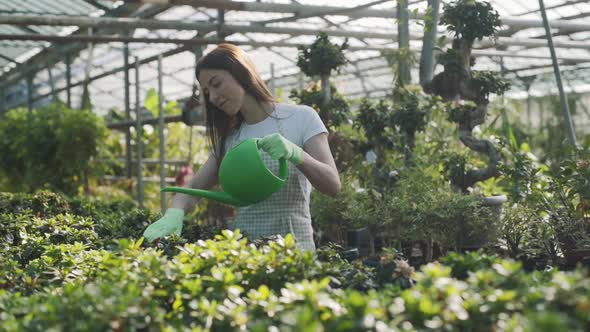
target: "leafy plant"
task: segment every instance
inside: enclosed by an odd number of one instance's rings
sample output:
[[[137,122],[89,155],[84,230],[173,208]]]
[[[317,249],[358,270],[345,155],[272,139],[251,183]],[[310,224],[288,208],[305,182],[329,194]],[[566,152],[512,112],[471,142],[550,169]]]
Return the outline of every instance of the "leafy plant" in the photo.
[[[33,110],[30,114],[26,109],[16,109],[5,113],[0,124],[0,153],[3,157],[0,162],[0,172],[3,176],[8,187],[3,190],[32,192],[44,188],[65,193],[70,195],[74,195],[88,190],[88,182],[91,175],[101,174],[104,170],[90,162],[100,156],[105,157],[106,150],[101,149],[102,143],[106,136],[106,128],[99,117],[87,110],[74,110],[66,108],[63,104],[57,103],[42,109]]]
[[[296,91],[292,91],[291,95],[297,98],[304,99],[308,99],[320,97],[319,100],[312,101],[326,108],[323,112],[325,115],[330,114],[331,116],[324,117],[331,120],[335,123],[328,122],[328,125],[336,125],[342,120],[338,113],[348,113],[348,103],[344,102],[342,97],[338,97],[336,102],[333,102],[332,90],[335,90],[330,83],[330,75],[333,70],[338,71],[347,61],[343,52],[347,47],[347,39],[339,46],[331,43],[326,33],[320,32],[317,36],[315,41],[308,47],[300,46],[297,64],[303,73],[310,77],[320,76],[321,82],[321,91],[318,96],[317,88],[312,88],[311,95],[307,95],[302,91],[298,96]]]
[[[330,85],[331,93],[331,98],[328,103],[324,104],[322,101],[322,92],[317,85],[313,85],[308,89],[300,90],[300,91],[293,89],[289,97],[297,103],[300,104],[307,105],[317,110],[322,120],[326,126],[332,130],[349,121],[350,111],[350,103],[346,100],[342,94],[338,93],[334,85]]]
[[[425,91],[439,96],[452,103],[449,113],[449,120],[457,123],[457,128],[461,142],[469,149],[488,156],[489,160],[487,167],[463,171],[463,177],[455,176],[449,180],[454,181],[461,180],[453,183],[453,189],[465,192],[479,182],[498,177],[499,152],[492,141],[475,137],[473,130],[476,126],[484,123],[488,112],[489,97],[491,93],[502,94],[509,89],[510,84],[496,73],[488,71],[475,71],[471,69],[475,62],[471,54],[474,40],[489,36],[495,36],[497,29],[500,25],[499,15],[488,2],[480,2],[473,0],[457,0],[444,5],[443,13],[440,23],[447,25],[447,30],[455,33],[452,47],[439,57],[440,63],[444,66],[444,70],[436,75],[431,82],[424,84]]]
[[[493,8],[489,2],[481,2],[473,0],[457,0],[443,5],[443,14],[440,19],[440,24],[447,25],[447,30],[455,35],[456,38],[462,38],[471,41],[496,34],[498,28],[501,24],[498,13]]]
[[[299,53],[297,62],[297,66],[301,69],[304,74],[310,77],[325,75],[330,75],[333,70],[337,70],[347,62],[343,51],[348,48],[347,40],[340,46],[331,43],[327,34],[321,31],[314,42],[308,47],[302,46],[298,47]]]

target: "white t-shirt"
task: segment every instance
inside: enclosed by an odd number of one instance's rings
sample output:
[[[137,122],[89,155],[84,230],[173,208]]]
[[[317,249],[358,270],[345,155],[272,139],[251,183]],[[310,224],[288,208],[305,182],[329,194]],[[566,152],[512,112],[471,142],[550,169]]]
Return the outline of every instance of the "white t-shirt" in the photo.
[[[309,210],[310,196],[312,187],[309,181],[293,164],[289,163],[289,177],[286,184],[279,191],[263,202],[236,209],[235,227],[240,229],[251,239],[280,234],[292,233],[295,237],[299,246],[304,249],[313,250],[313,231],[311,227],[311,218]],[[273,133],[279,133],[290,141],[303,148],[304,144],[311,138],[319,134],[328,132],[317,112],[310,107],[302,105],[276,104],[272,114],[260,122],[253,124],[243,123],[240,129],[226,139],[226,151],[247,138],[260,138]],[[277,174],[278,162],[270,158],[265,152],[261,151],[262,156],[269,169]]]

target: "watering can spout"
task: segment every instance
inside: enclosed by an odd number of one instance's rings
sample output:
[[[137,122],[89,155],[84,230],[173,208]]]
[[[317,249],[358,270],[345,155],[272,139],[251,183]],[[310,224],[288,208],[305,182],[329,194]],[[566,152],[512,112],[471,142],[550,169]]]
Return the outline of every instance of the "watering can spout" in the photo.
[[[235,206],[245,206],[249,204],[229,195],[228,193],[221,191],[212,191],[179,187],[170,186],[164,188],[160,190],[163,192],[171,192],[187,194],[194,196],[204,197],[210,199],[211,199],[227,204]]]

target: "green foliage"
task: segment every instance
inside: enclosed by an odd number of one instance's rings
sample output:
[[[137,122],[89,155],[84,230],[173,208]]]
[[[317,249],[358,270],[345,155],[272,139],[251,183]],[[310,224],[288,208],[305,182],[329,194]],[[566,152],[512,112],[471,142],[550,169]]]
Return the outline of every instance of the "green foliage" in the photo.
[[[325,106],[322,102],[322,92],[317,85],[314,85],[310,88],[299,91],[295,89],[291,90],[290,99],[294,100],[297,104],[307,105],[318,111],[321,118],[328,128],[335,128],[345,123],[349,122],[350,110],[350,105],[349,103],[342,94],[338,93],[334,85],[330,85],[331,93],[331,98]]]
[[[252,245],[238,232],[224,231],[210,239],[199,239],[192,243],[181,243],[172,237],[168,239],[176,251],[150,246],[137,239],[140,229],[130,238],[116,238],[107,242],[94,233],[95,227],[106,222],[118,222],[117,216],[107,221],[111,212],[125,213],[126,202],[103,203],[105,208],[93,207],[91,202],[68,202],[69,211],[86,211],[90,217],[69,214],[64,203],[52,216],[34,217],[29,207],[40,206],[27,201],[25,196],[3,194],[0,198],[0,234],[7,240],[6,234],[17,232],[19,237],[0,246],[0,331],[20,331],[189,330],[204,331],[305,331],[328,330],[333,331],[434,330],[484,331],[512,326],[538,331],[552,331],[556,328],[572,331],[585,331],[589,328],[590,288],[587,271],[560,272],[556,270],[528,273],[517,263],[482,254],[454,255],[441,259],[447,266],[435,263],[424,266],[416,273],[399,259],[394,251],[387,251],[375,269],[343,260],[333,246],[318,250],[317,255],[297,250],[293,236],[280,237],[259,247]],[[59,198],[44,193],[40,200],[59,203]],[[52,240],[51,236],[66,230],[72,234]],[[29,253],[29,259],[23,260],[19,253]]]
[[[493,8],[489,2],[481,2],[473,0],[456,0],[452,2],[444,4],[443,13],[440,20],[440,24],[448,25],[447,30],[455,34],[455,37],[462,38],[470,41],[481,40],[482,38],[495,35],[501,24],[498,13]]]
[[[308,47],[302,46],[298,47],[299,53],[297,63],[297,65],[305,75],[310,77],[328,75],[334,70],[338,71],[339,68],[347,62],[343,52],[348,47],[346,39],[340,46],[331,43],[327,34],[323,32],[320,32],[313,43]]]
[[[475,94],[484,100],[488,100],[489,94],[493,93],[494,94],[501,95],[510,89],[511,83],[507,80],[502,78],[500,73],[493,71],[471,71],[472,76],[469,83],[471,88]]]
[[[369,143],[371,145],[379,150],[384,150],[393,149],[395,140],[395,134],[391,119],[393,111],[393,107],[391,103],[385,99],[380,99],[376,104],[369,99],[362,99],[354,124],[355,128],[359,129],[362,128]]]
[[[463,183],[462,179],[465,177],[468,166],[468,161],[466,156],[462,154],[458,153],[451,153],[445,157],[443,165],[444,169],[445,178],[449,179],[453,183]]]
[[[402,132],[414,134],[418,131],[422,131],[425,129],[430,111],[432,101],[427,97],[419,92],[404,89],[400,94],[395,106],[396,106],[391,119],[394,124],[399,127]]]
[[[464,68],[460,52],[456,49],[450,48],[443,53],[437,54],[437,62],[443,66],[445,72],[452,73],[462,73],[469,68]],[[475,57],[470,60],[474,61]]]
[[[569,199],[573,201],[577,201],[581,200],[590,201],[590,146],[583,147],[579,146],[571,149],[572,158],[567,158],[561,161],[558,165],[558,170],[554,173],[556,182],[565,189],[566,194]]]
[[[401,87],[410,82],[403,82],[403,79],[399,72],[400,68],[414,68],[418,61],[416,52],[408,48],[404,47],[399,49],[391,51],[383,52],[383,55],[392,69],[392,73],[394,76],[393,81],[397,87]]]
[[[528,144],[524,143],[519,146],[515,146],[516,142],[503,148],[504,160],[499,167],[500,171],[503,176],[502,184],[508,195],[509,200],[513,202],[522,203],[534,200],[541,192],[546,189],[548,180],[545,173],[548,169],[546,166],[539,163],[537,157],[531,153]]]
[[[461,244],[462,239],[469,237],[482,237],[482,245],[494,239],[497,226],[491,218],[488,209],[481,206],[481,203],[477,197],[470,195],[465,195],[451,192],[450,188],[438,179],[427,175],[425,171],[417,169],[403,173],[395,189],[389,196],[387,203],[387,214],[390,227],[395,227],[400,235],[400,239],[422,240],[431,238],[436,242],[447,248],[451,248]]]
[[[330,242],[344,244],[344,235],[347,229],[351,228],[351,223],[344,214],[348,207],[356,203],[355,199],[355,189],[351,181],[351,177],[346,174],[341,174],[341,190],[336,197],[331,197],[320,193],[316,191],[312,191],[311,196],[311,204],[310,209],[314,228],[314,232],[319,239],[316,243],[323,244],[322,240],[326,239]]]
[[[559,249],[554,228],[545,218],[544,214],[535,201],[527,203],[518,203],[506,206],[503,210],[503,213],[500,224],[500,233],[509,255],[513,258],[517,258],[524,261],[532,268],[537,269],[544,269],[548,264],[557,265],[561,262],[557,254]]]
[[[101,174],[104,170],[91,163],[90,161],[106,153],[101,147],[107,135],[106,128],[99,117],[87,110],[76,110],[68,109],[61,103],[51,105],[44,109],[36,109],[30,113],[25,109],[16,109],[5,113],[0,124],[0,173],[5,179],[6,191],[25,191],[30,192],[44,188],[72,195],[78,194],[90,175]]]
[[[157,91],[153,87],[147,91],[146,97],[144,103],[145,107],[154,117],[158,117],[159,109],[159,96]],[[177,102],[175,101],[170,101],[164,104],[162,108],[165,115],[170,115],[179,114],[182,112]]]
[[[476,252],[471,252],[463,254],[452,253],[444,257],[440,260],[441,263],[451,268],[451,275],[455,278],[464,280],[473,272],[491,268],[496,263],[500,263],[500,259],[495,255],[489,255],[480,251]]]
[[[460,124],[463,123],[469,123],[472,118],[472,114],[477,111],[477,106],[475,103],[467,101],[454,106],[448,108],[448,120],[452,122]]]
[[[558,169],[548,171],[550,176],[546,190],[537,195],[536,203],[540,211],[547,214],[550,224],[558,239],[560,245],[566,256],[570,250],[590,248],[590,225],[588,221],[590,206],[588,194],[588,175],[590,171],[590,150],[586,147],[579,147],[572,151],[571,157],[560,161]]]

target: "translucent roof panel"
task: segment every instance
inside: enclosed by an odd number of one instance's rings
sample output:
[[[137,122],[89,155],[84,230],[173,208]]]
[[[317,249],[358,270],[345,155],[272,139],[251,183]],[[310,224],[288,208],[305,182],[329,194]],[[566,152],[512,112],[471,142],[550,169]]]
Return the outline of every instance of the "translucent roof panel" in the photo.
[[[195,52],[208,52],[213,46],[184,45],[165,41],[199,38],[216,39],[221,32],[227,41],[240,44],[251,56],[264,79],[283,91],[284,98],[291,89],[309,84],[310,79],[302,76],[296,65],[299,45],[312,43],[318,31],[327,31],[332,42],[342,43],[347,35],[350,48],[345,52],[349,63],[333,79],[340,92],[351,97],[380,96],[390,93],[393,79],[392,70],[381,52],[397,49],[396,1],[360,0],[290,0],[234,1],[226,9],[222,3],[208,7],[174,6],[164,7],[153,2],[97,0],[46,0],[26,1],[0,0],[0,15],[56,15],[60,17],[134,18],[199,24],[199,28],[159,29],[142,26],[131,31],[129,37],[162,41],[158,43],[129,42],[130,62],[137,58],[142,62],[139,73],[140,99],[151,88],[157,88],[158,70],[156,60],[158,55],[163,54],[164,95],[168,100],[190,97],[194,81]],[[71,91],[72,100],[79,102],[82,82],[90,80],[90,92],[96,110],[103,113],[112,108],[123,109],[124,105],[123,42],[102,43],[70,42],[61,44],[48,41],[16,40],[0,40],[0,87],[5,97],[2,106],[9,107],[27,104],[27,77],[32,77],[32,99],[41,105],[56,95],[64,101],[67,74],[65,55],[71,56],[70,74],[73,87]],[[484,39],[475,45],[476,69],[497,70],[513,81],[513,87],[509,94],[517,95],[526,90],[539,94],[552,93],[555,87],[552,64],[537,1],[516,0],[512,1],[490,0],[493,6],[507,23],[501,28],[496,44]],[[590,28],[590,2],[575,0],[545,0],[559,63],[567,83],[566,89],[575,86],[578,91],[590,91]],[[0,35],[88,36],[88,29],[76,26],[18,25],[0,24]],[[410,23],[410,48],[419,55],[422,45],[423,21],[412,19]],[[106,25],[93,29],[92,33],[102,36],[123,37],[123,30]],[[427,2],[423,0],[409,0],[409,10],[420,17],[426,12]],[[130,68],[130,90],[134,95],[135,72]],[[580,23],[575,28],[564,28],[564,23]],[[413,81],[418,81],[417,67],[412,70]],[[448,35],[443,27],[439,27],[439,36]]]

